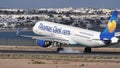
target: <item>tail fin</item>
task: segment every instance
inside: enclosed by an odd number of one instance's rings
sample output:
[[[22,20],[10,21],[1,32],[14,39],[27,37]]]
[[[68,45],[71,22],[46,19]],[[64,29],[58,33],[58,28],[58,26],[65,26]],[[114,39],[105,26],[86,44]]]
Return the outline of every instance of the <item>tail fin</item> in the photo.
[[[118,11],[113,11],[112,15],[109,21],[108,22],[108,23],[104,31],[102,33],[101,31],[100,38],[101,40],[108,39],[106,40],[111,40],[111,38],[115,36],[115,34],[117,22]]]

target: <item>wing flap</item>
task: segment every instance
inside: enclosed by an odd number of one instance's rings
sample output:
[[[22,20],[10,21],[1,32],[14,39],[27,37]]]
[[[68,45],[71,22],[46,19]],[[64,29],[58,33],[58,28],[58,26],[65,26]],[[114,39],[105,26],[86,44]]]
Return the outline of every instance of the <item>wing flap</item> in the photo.
[[[69,44],[69,40],[64,39],[62,38],[58,38],[45,36],[44,37],[40,36],[33,36],[32,39],[39,39],[37,40],[42,39],[49,41],[56,41],[57,42]]]
[[[68,40],[61,38],[52,37],[46,36],[34,36],[24,35],[20,35],[19,33],[19,36],[24,37],[30,38],[38,40],[44,40],[42,39],[49,41],[56,41],[57,42],[69,44],[69,40]]]

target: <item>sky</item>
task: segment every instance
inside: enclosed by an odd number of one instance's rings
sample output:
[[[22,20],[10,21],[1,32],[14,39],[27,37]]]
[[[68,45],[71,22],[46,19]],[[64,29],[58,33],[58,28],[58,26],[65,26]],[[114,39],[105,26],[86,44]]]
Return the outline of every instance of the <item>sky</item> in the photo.
[[[64,8],[68,7],[77,8],[120,8],[120,0],[0,0],[0,8]]]

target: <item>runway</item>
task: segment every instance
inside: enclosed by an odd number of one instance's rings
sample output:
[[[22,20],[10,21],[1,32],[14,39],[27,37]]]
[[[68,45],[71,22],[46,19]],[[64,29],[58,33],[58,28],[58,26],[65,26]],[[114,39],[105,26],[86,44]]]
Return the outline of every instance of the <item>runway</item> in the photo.
[[[92,52],[90,53],[84,53],[84,48],[82,47],[66,47],[65,46],[64,51],[57,53],[56,48],[57,47],[53,48],[55,47],[49,48],[44,48],[37,46],[0,46],[0,54],[23,54],[38,55],[47,55],[54,56],[54,55],[58,56],[56,55],[61,56],[99,56],[104,57],[102,56],[109,57],[120,57],[120,48],[92,48]]]
[[[43,67],[44,64],[45,65],[45,68],[51,67],[48,65],[56,65],[58,66],[59,64],[59,68],[63,68],[64,65],[64,68],[66,68],[66,64],[67,66],[67,68],[80,68],[81,64],[83,64],[89,68],[91,67],[92,68],[94,67],[97,68],[99,67],[108,65],[109,67],[101,67],[104,68],[110,68],[110,67],[113,68],[113,67],[118,68],[120,67],[120,52],[113,52],[107,51],[109,52],[98,51],[94,51],[91,53],[57,53],[56,51],[52,51],[50,50],[46,51],[38,50],[40,51],[30,50],[0,50],[0,57],[1,65],[7,66],[5,65],[11,65],[17,67],[19,67],[16,65],[21,65],[20,67],[25,65],[26,63],[27,65],[25,67],[30,65],[31,68],[32,64],[34,66],[32,68],[39,65],[43,65],[41,66],[38,67]],[[35,62],[41,62],[40,61],[45,63],[43,64],[41,64],[36,63],[38,64],[33,64],[34,61]],[[52,66],[51,68],[56,68],[56,66]],[[118,67],[115,67],[116,66]]]
[[[102,56],[109,57],[120,57],[120,52],[115,52],[105,51],[107,52],[99,51],[94,51],[90,53],[83,53],[85,52],[81,53],[83,52],[79,53],[64,53],[66,52],[62,53],[58,53],[55,51],[39,51],[25,50],[0,50],[0,54],[26,54],[39,55],[54,55],[67,56],[74,56],[72,55],[77,56],[99,56],[104,57]]]

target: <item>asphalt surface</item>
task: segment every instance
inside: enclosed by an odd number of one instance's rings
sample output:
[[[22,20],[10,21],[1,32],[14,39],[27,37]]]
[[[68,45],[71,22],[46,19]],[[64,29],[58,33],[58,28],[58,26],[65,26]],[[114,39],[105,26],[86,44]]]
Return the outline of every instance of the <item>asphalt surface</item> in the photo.
[[[0,54],[4,53],[15,54],[30,54],[35,55],[33,54],[46,55],[62,55],[73,56],[71,55],[78,56],[83,56],[81,55],[86,56],[102,56],[115,57],[120,57],[120,52],[114,52],[106,51],[108,52],[98,51],[94,51],[90,53],[78,52],[80,53],[76,52],[62,52],[58,53],[55,51],[39,51],[25,50],[0,50]]]

